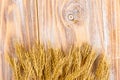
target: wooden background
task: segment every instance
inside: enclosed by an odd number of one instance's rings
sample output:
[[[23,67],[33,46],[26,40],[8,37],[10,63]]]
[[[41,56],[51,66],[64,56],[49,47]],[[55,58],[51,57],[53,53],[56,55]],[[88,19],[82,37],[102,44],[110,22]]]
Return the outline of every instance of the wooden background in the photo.
[[[87,42],[93,45],[95,49],[100,50],[98,51],[104,50],[105,52],[108,56],[110,60],[111,64],[111,73],[110,80],[120,80],[120,27],[120,0],[0,0],[0,80],[11,80],[11,71],[8,64],[6,62],[4,55],[7,51],[14,53],[14,49],[13,45],[15,41],[19,41],[23,43],[27,46],[29,47],[35,40],[39,40],[46,45],[48,41],[51,42],[53,47],[56,47],[61,48],[65,50],[69,48],[70,45],[74,44],[78,46],[83,42]],[[72,17],[69,16],[71,15]]]

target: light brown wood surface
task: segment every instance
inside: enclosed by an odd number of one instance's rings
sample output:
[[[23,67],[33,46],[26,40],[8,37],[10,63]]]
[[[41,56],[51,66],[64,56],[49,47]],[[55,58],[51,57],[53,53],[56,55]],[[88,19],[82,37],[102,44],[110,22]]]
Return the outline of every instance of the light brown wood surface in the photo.
[[[80,46],[82,42],[87,42],[91,44],[97,50],[101,51],[105,51],[105,52],[110,60],[111,66],[111,73],[110,80],[120,80],[120,28],[120,0],[0,0],[0,80],[11,80],[11,71],[4,57],[5,52],[10,52],[12,55],[14,52],[14,48],[13,46],[16,41],[19,41],[23,43],[26,47],[30,47],[32,43],[36,40],[39,40],[47,46],[47,42],[51,42],[53,47],[57,47],[66,50],[68,49],[70,45],[75,45]]]

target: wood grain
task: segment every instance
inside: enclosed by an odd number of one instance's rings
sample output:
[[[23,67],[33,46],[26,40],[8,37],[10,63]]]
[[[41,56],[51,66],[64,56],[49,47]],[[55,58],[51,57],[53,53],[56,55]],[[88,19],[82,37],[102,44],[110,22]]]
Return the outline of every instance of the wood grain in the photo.
[[[110,80],[119,80],[120,78],[120,72],[119,68],[120,64],[120,14],[120,0],[0,0],[0,80],[10,80],[12,75],[11,76],[11,71],[8,64],[7,64],[5,60],[4,55],[6,52],[10,52],[12,55],[14,52],[14,48],[13,46],[16,41],[19,41],[23,43],[26,47],[30,47],[35,40],[40,40],[46,47],[49,41],[51,43],[53,47],[61,48],[64,50],[68,50],[71,45],[75,45],[80,46],[82,42],[87,42],[91,44],[98,52],[105,51],[105,52],[110,60],[111,66],[111,73]],[[72,19],[69,18],[74,18]]]
[[[10,80],[11,76],[11,71],[10,73],[9,65],[7,64],[3,55],[7,52],[10,52],[12,55],[14,52],[14,48],[13,46],[16,41],[19,41],[23,43],[24,45],[29,47],[35,39],[36,41],[37,39],[37,35],[38,31],[37,31],[38,26],[37,21],[38,23],[36,16],[37,18],[36,12],[37,14],[36,9],[36,2],[33,0],[2,0],[1,13],[0,24],[1,22],[0,29],[0,51],[2,54],[2,58],[0,58],[2,61],[2,65],[1,64],[0,66],[2,66],[2,71],[1,70],[0,73],[2,72],[2,77],[4,78],[1,80]]]

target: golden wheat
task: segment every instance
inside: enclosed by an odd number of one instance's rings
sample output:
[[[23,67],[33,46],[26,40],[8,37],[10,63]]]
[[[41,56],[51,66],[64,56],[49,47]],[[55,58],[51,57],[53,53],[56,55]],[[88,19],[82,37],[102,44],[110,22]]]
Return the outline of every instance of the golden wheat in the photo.
[[[98,57],[97,54],[92,48],[93,47],[86,43],[84,43],[80,48],[78,47],[73,47],[68,51],[70,52],[65,52],[59,49],[54,49],[50,47],[47,49],[43,48],[45,47],[39,43],[35,43],[30,49],[25,48],[22,44],[18,43],[15,46],[15,56],[11,56],[10,54],[7,54],[6,57],[13,71],[14,79],[17,80],[109,80],[109,66],[106,58],[104,54],[105,53],[100,54]],[[97,62],[97,64],[94,63]],[[93,69],[94,68],[96,69]]]

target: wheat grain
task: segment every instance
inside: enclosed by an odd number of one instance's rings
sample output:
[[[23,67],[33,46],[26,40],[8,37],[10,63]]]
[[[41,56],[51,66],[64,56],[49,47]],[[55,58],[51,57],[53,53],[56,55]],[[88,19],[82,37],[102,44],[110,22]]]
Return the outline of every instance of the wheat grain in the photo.
[[[97,56],[97,53],[91,48],[93,47],[86,43],[84,43],[80,48],[78,47],[71,47],[71,49],[67,52],[65,52],[60,49],[54,49],[50,47],[49,47],[45,50],[44,46],[39,43],[35,43],[32,47],[28,49],[21,44],[19,43],[17,43],[15,47],[15,56],[12,56],[8,54],[6,57],[9,63],[12,68],[15,80],[109,80],[109,66],[105,56],[104,53],[99,55],[99,57],[98,58]],[[97,61],[97,65],[93,64]],[[92,69],[95,68],[94,70]]]

